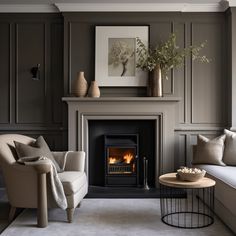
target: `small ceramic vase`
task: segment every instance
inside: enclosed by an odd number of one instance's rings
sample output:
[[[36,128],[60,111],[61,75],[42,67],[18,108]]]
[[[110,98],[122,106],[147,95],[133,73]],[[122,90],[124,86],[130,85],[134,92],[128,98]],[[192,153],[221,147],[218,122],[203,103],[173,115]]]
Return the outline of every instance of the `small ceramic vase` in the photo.
[[[95,97],[93,98],[100,97],[100,90],[98,86],[96,81],[92,81],[90,85],[89,91],[88,92],[88,96],[91,97]]]
[[[75,92],[76,96],[81,97],[85,97],[87,94],[88,88],[88,84],[84,76],[84,72],[78,72],[77,77],[75,83]]]

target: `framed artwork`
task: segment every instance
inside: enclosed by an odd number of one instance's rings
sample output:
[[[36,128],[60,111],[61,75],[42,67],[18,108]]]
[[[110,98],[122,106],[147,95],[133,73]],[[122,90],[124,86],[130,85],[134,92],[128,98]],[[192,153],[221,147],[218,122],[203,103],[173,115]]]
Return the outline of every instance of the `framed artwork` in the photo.
[[[125,87],[132,87],[147,86],[148,72],[145,72],[138,68],[136,68],[136,61],[138,56],[136,52],[137,43],[135,38],[139,37],[148,47],[149,26],[96,26],[95,59],[95,79],[99,86],[116,87],[114,86]]]

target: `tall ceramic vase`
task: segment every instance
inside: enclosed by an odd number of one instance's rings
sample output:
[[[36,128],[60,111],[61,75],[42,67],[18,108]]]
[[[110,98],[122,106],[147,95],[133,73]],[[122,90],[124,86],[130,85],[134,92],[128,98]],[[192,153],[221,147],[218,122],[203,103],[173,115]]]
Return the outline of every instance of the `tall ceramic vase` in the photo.
[[[163,95],[163,89],[162,78],[161,69],[159,65],[157,65],[151,73],[150,75],[149,82],[148,95],[154,97],[162,97]]]
[[[75,83],[75,92],[76,96],[81,97],[85,97],[87,94],[88,88],[88,84],[84,76],[84,72],[78,72],[77,77]]]
[[[93,98],[100,97],[100,90],[98,86],[96,81],[92,81],[90,85],[89,91],[88,92],[88,96],[91,97],[95,97]]]

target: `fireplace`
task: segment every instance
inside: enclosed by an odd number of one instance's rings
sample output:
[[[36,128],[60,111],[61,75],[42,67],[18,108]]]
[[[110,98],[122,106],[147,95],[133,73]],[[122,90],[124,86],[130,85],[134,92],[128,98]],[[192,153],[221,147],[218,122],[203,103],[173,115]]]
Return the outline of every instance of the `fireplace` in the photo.
[[[143,161],[143,157],[148,157],[148,183],[150,187],[159,187],[158,178],[160,174],[173,171],[176,160],[174,156],[175,144],[175,137],[174,132],[176,125],[176,121],[178,117],[176,106],[180,100],[178,97],[168,96],[163,98],[143,97],[102,97],[98,99],[88,98],[65,97],[62,99],[68,103],[68,148],[71,150],[82,150],[86,152],[85,169],[90,187],[106,188],[113,189],[115,187],[105,187],[105,179],[106,173],[104,155],[104,135],[112,132],[114,134],[139,134],[139,157],[138,164],[140,170],[138,174],[139,178],[139,186],[143,185],[144,174],[142,170]],[[126,193],[125,189],[122,193]]]
[[[89,139],[89,186],[96,186],[108,188],[118,188],[123,186],[133,188],[143,186],[144,173],[143,172],[143,157],[147,157],[149,162],[148,177],[148,184],[153,187],[155,186],[156,167],[158,163],[156,161],[156,152],[155,148],[156,136],[155,137],[156,122],[152,120],[113,120],[90,120],[88,123],[89,130],[88,135]]]
[[[137,186],[139,177],[139,167],[138,154],[139,146],[138,148],[139,141],[138,134],[110,134],[108,135],[104,135],[104,139],[105,169],[105,186]]]

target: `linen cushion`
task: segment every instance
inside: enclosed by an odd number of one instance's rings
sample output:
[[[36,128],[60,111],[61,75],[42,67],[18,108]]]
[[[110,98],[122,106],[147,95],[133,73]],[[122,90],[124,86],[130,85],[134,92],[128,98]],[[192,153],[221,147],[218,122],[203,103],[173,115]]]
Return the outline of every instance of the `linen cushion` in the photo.
[[[226,165],[236,166],[236,133],[225,129],[224,132],[226,134],[225,147],[223,160]]]
[[[55,160],[46,142],[42,136],[40,136],[36,139],[37,140],[29,145],[14,141],[17,154],[19,158],[26,157],[44,156],[51,160],[55,166],[57,170],[57,172],[61,172],[62,171],[58,164]]]
[[[227,135],[222,135],[218,137],[211,140],[201,135],[198,135],[197,140],[197,145],[193,154],[193,159],[192,164],[209,164],[225,166],[225,163],[222,161],[223,157],[224,147],[224,143],[226,136]]]

